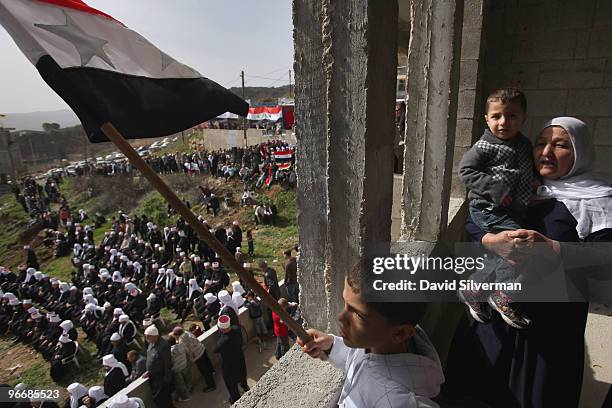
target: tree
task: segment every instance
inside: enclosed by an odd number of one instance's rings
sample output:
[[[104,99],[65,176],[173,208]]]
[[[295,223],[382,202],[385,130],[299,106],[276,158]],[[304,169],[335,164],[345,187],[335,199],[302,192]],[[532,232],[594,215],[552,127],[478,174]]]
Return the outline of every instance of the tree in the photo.
[[[48,123],[46,122],[42,124],[42,127],[45,132],[49,132],[55,130],[59,130],[61,126],[57,123]]]

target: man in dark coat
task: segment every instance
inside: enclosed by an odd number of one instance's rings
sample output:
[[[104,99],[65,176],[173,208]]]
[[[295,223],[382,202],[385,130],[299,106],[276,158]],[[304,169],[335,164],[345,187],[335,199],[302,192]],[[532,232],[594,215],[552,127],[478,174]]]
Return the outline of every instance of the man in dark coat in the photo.
[[[262,272],[264,272],[264,282],[267,287],[270,294],[277,301],[281,296],[278,280],[277,274],[275,270],[269,267],[265,261],[260,261],[259,266]]]
[[[110,354],[103,357],[102,363],[106,371],[104,382],[104,392],[108,397],[112,397],[114,395],[126,386],[126,380],[129,376],[129,373],[124,364],[117,360],[114,355]]]
[[[215,353],[220,353],[223,379],[230,395],[230,401],[233,405],[240,397],[238,389],[238,384],[240,384],[242,389],[246,392],[249,388],[246,382],[246,365],[244,355],[242,349],[242,337],[240,329],[236,328],[231,325],[229,316],[225,315],[221,315],[218,320],[220,335],[214,350]]]
[[[61,335],[59,339],[59,343],[51,360],[50,375],[52,379],[56,382],[62,379],[67,372],[66,367],[62,364],[62,360],[67,357],[74,355],[76,351],[76,343],[69,338],[68,335]]]
[[[171,389],[173,377],[171,355],[170,347],[167,341],[160,337],[158,329],[153,325],[145,329],[145,339],[149,345],[147,351],[146,373],[142,376],[149,378],[149,382],[152,392],[152,396],[155,403],[158,407],[174,408],[171,396]]]
[[[24,251],[25,249],[27,259],[26,263],[27,267],[31,267],[37,270],[39,270],[39,265],[36,254],[35,254],[34,250],[31,249],[29,245],[25,245],[27,246],[24,246]]]

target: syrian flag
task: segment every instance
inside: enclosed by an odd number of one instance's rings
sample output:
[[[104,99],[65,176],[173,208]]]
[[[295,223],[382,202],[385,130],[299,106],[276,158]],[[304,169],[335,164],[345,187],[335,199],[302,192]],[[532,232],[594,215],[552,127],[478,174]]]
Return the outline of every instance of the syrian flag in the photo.
[[[260,121],[261,120],[266,120],[274,122],[282,118],[282,109],[279,105],[274,107],[258,107],[250,108],[248,112],[247,119],[250,120]]]
[[[293,153],[291,149],[285,149],[283,150],[278,150],[273,153],[275,161],[277,165],[280,170],[287,170],[291,167],[292,157]]]
[[[108,140],[99,127],[106,122],[111,122],[125,138],[159,137],[179,132],[227,112],[245,116],[248,111],[248,103],[211,80],[203,77],[195,70],[178,62],[112,17],[77,0],[0,0],[0,21],[25,55],[36,67],[47,84],[63,98],[79,117],[90,141],[99,142]]]

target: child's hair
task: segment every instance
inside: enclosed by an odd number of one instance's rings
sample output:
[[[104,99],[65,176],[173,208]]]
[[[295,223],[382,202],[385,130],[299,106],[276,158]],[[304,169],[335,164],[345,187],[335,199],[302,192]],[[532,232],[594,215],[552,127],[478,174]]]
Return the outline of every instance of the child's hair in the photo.
[[[488,112],[490,102],[501,102],[502,104],[506,104],[510,102],[518,103],[522,110],[525,112],[527,111],[527,101],[525,96],[523,92],[516,88],[510,87],[506,88],[501,88],[494,91],[487,97],[485,111]]]
[[[425,313],[428,304],[423,302],[367,302],[366,300],[367,305],[383,316],[387,324],[393,326],[395,325],[408,324],[415,326],[419,323]],[[363,258],[347,273],[346,278],[348,284],[355,293],[361,293],[361,286],[367,273],[371,273],[372,267],[372,258]]]
[[[282,253],[286,256],[291,256],[292,252],[292,250],[290,249],[286,250]]]

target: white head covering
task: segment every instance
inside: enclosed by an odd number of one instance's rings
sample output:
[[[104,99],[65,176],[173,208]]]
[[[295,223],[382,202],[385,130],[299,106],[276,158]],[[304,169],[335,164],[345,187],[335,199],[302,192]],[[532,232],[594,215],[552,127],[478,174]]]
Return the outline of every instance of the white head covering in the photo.
[[[198,291],[202,292],[202,291],[201,287],[197,284],[197,280],[194,278],[189,279],[188,299],[192,297],[193,292]]]
[[[245,293],[245,291],[240,282],[239,281],[236,281],[232,282],[232,288],[233,292],[237,292],[241,295]]]
[[[120,323],[128,322],[129,320],[129,316],[125,314],[121,314],[123,315],[120,315],[118,320],[119,320]]]
[[[128,398],[126,395],[122,394],[121,395],[117,395],[112,398],[108,406],[110,408],[139,408],[139,404],[133,399]]]
[[[154,336],[158,336],[159,335],[159,331],[155,325],[148,326],[144,333],[146,335]]]
[[[67,332],[73,328],[74,326],[71,320],[65,320],[60,323],[60,327],[65,331],[63,332]]]
[[[23,283],[28,283],[34,275],[36,271],[35,268],[29,267],[26,271],[26,275],[24,279]]]
[[[207,304],[211,304],[217,301],[218,300],[216,296],[214,294],[210,293],[206,293],[204,296],[205,300],[206,300]]]
[[[232,307],[238,314],[238,308],[234,303],[232,300],[232,297],[227,290],[223,290],[218,293],[218,298],[222,305]],[[221,309],[219,313],[220,313],[220,315],[223,310]]]
[[[113,354],[108,354],[103,357],[102,362],[103,366],[110,367],[111,369],[104,375],[106,376],[112,371],[117,368],[121,370],[123,373],[124,377],[128,377],[129,375],[128,371],[125,365],[117,360]]]
[[[70,408],[79,408],[78,400],[84,396],[88,394],[88,389],[80,383],[76,382],[69,385],[67,389],[70,394]]]
[[[172,285],[175,279],[176,279],[176,275],[173,270],[174,269],[167,269],[165,272],[166,277],[165,280],[165,287],[168,289],[172,289]]]
[[[113,333],[110,339],[110,341],[117,341],[121,340],[121,335],[120,337],[119,333],[115,332],[116,333]]]
[[[122,283],[122,279],[123,279],[120,271],[117,270],[113,272],[112,277],[112,281],[115,282]]]
[[[612,184],[593,172],[595,161],[595,153],[589,130],[585,123],[573,117],[559,117],[551,120],[544,125],[542,130],[555,126],[562,127],[569,135],[574,152],[574,163],[569,172],[558,180],[543,179],[543,185],[538,188],[537,194],[539,198],[555,198],[564,203],[577,222],[576,228],[578,236],[582,239],[594,232],[608,228],[612,228],[612,218],[608,215],[612,213]]]
[[[93,386],[89,388],[88,393],[89,397],[94,399],[97,402],[104,399],[108,398],[108,397],[104,392],[104,388],[101,386]]]
[[[232,301],[235,305],[238,308],[242,307],[242,306],[244,303],[244,299],[239,292],[234,292],[232,295]]]

